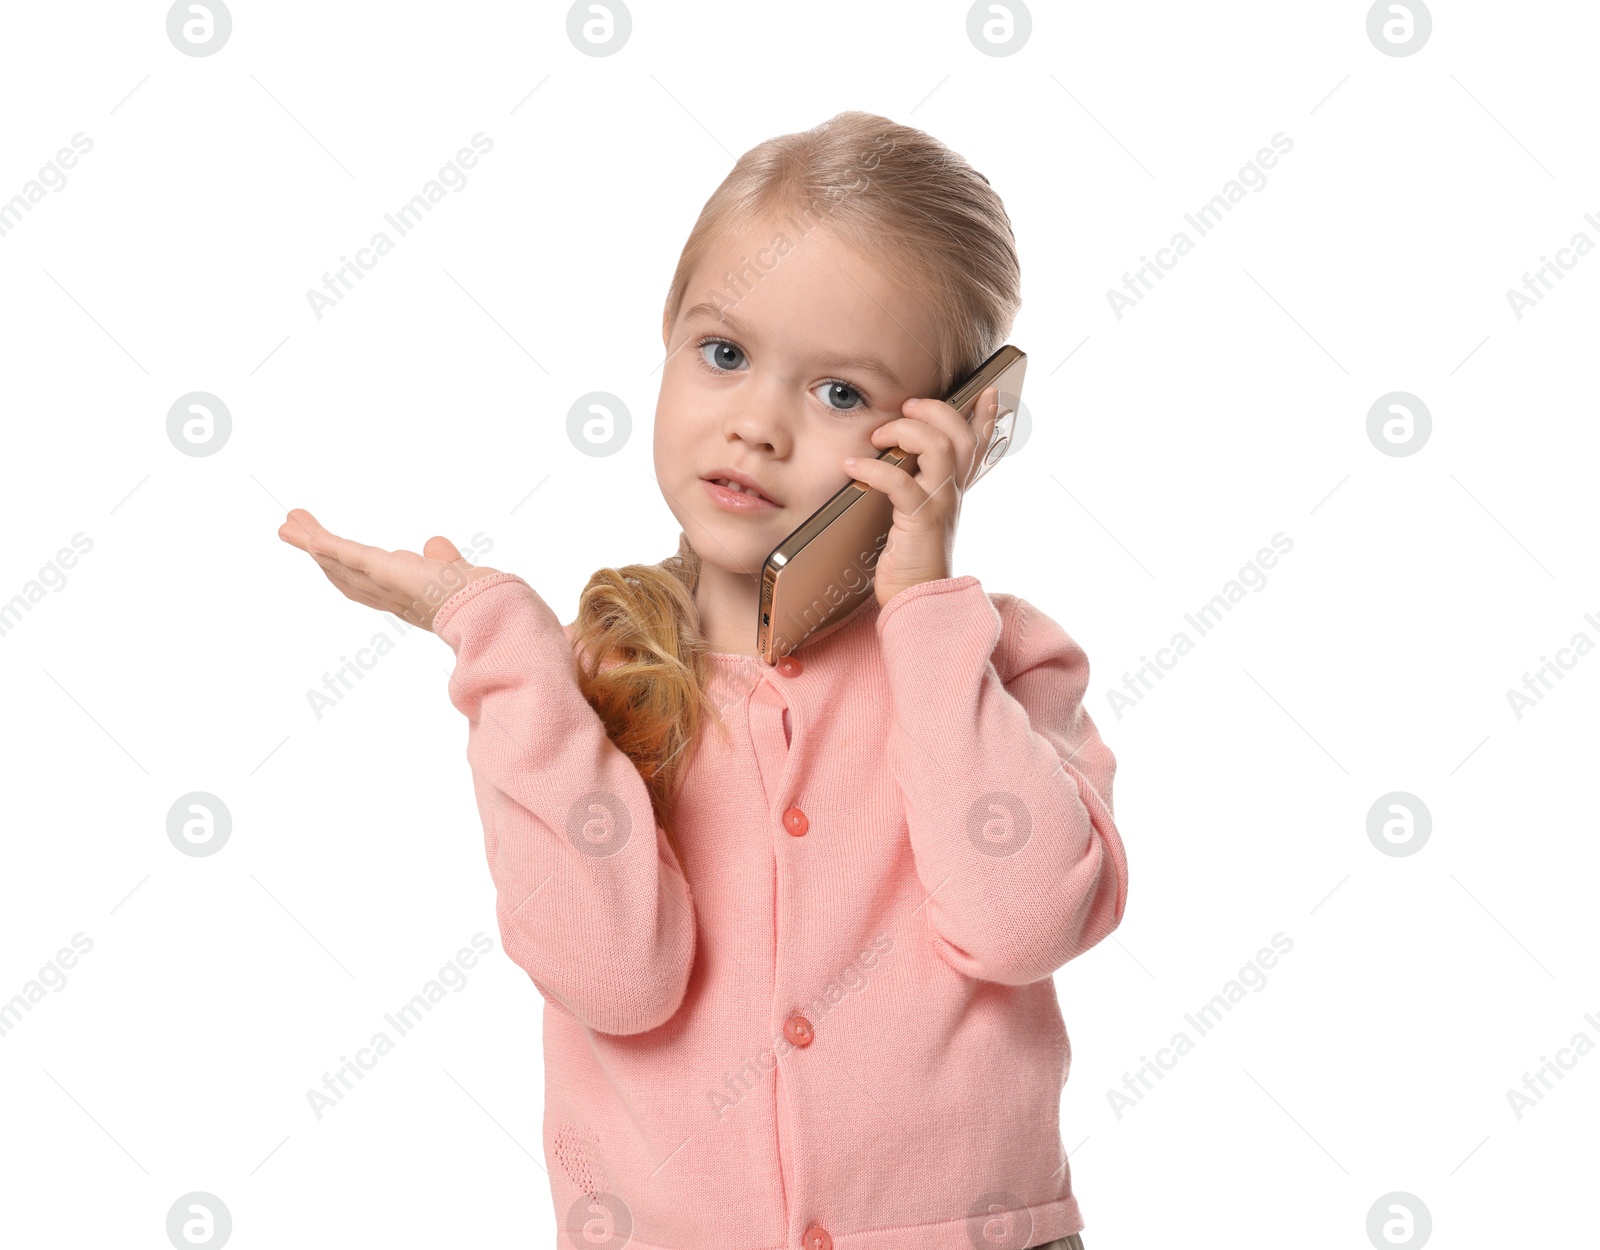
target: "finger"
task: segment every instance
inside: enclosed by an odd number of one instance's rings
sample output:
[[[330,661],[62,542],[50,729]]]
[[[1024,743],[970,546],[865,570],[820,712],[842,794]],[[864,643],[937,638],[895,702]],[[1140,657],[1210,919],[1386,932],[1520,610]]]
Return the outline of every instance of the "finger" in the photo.
[[[972,483],[982,470],[982,466],[991,448],[1000,411],[999,386],[992,386],[982,391],[975,404],[968,425],[974,437],[973,451],[961,476],[964,489]]]
[[[342,575],[338,565],[331,568],[324,566],[323,571],[328,580],[349,599],[367,606],[382,609],[386,606],[376,598],[372,592],[354,585],[349,579]]]
[[[284,522],[279,527],[278,534],[281,539],[304,551],[309,551],[309,539],[314,533],[322,528],[314,516],[304,509],[295,508],[289,511]]]
[[[464,558],[452,542],[443,536],[434,536],[425,543],[423,549],[424,557],[446,563],[465,562]]]
[[[904,468],[871,457],[857,457],[844,466],[854,479],[882,492],[890,499],[896,513],[908,517],[915,515],[928,501],[929,495]]]
[[[965,413],[943,400],[917,399],[902,406],[905,415],[924,420],[947,433],[955,446],[960,446],[966,436],[981,436],[984,415],[992,416],[997,409],[998,388],[985,388],[969,410]],[[989,400],[989,405],[985,411],[985,400]]]
[[[983,426],[992,425],[999,411],[999,386],[991,385],[982,390],[965,413],[959,413],[965,426],[979,436],[981,442]]]
[[[428,540],[423,549],[425,559],[438,562],[442,566],[431,580],[426,592],[431,596],[429,602],[436,608],[446,599],[465,586],[471,579],[471,571],[478,567],[464,557],[449,539],[436,535]]]
[[[374,577],[371,572],[380,568],[375,556],[389,557],[390,553],[340,537],[321,527],[309,513],[305,513],[307,534],[305,549],[336,583],[347,587],[353,592],[352,597],[364,595],[371,599],[383,596],[389,586],[382,576]]]
[[[975,404],[972,416],[968,424],[976,436],[978,447],[986,447],[999,413],[999,386],[992,386],[982,391]]]
[[[384,589],[365,574],[349,567],[333,557],[313,550],[312,557],[335,584],[350,591],[351,597],[364,596],[374,597],[382,594]]]
[[[365,575],[370,583],[383,590],[393,590],[405,585],[410,567],[423,559],[417,553],[401,550],[392,552],[333,534],[325,529],[320,529],[311,538],[311,553],[329,556],[354,573]]]
[[[953,440],[956,450],[955,463],[963,488],[972,481],[981,458],[987,451],[992,440],[1000,409],[999,386],[993,385],[982,389],[965,415],[948,404],[941,405],[961,421],[961,431]]]
[[[970,482],[979,457],[989,446],[999,412],[999,388],[994,386],[985,388],[977,397],[967,415],[947,402],[922,399],[907,400],[904,419],[920,420],[948,435],[951,447],[950,472],[960,468],[960,479],[963,484]]]
[[[897,445],[904,450],[916,454],[924,463],[929,454],[954,453],[953,437],[946,429],[920,417],[905,416],[893,419],[875,428],[869,439],[878,450]]]
[[[970,465],[973,453],[972,436],[963,429],[952,436],[944,420],[952,413],[959,426],[965,424],[949,405],[940,403],[945,412],[939,419],[921,412],[891,421],[873,431],[871,441],[880,448],[895,445],[917,457],[916,480],[926,488],[933,489],[933,483],[954,479],[959,466]],[[964,472],[960,480],[967,480]]]

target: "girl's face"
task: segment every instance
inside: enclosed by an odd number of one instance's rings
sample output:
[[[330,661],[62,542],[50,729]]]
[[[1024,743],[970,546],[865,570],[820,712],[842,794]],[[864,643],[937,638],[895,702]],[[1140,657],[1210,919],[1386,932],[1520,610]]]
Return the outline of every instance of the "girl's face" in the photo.
[[[841,462],[847,455],[874,457],[882,450],[870,442],[874,428],[901,417],[901,404],[910,397],[941,398],[931,336],[918,294],[894,283],[868,258],[841,244],[824,221],[801,236],[792,221],[775,216],[714,243],[690,279],[679,315],[663,332],[667,352],[656,414],[654,449],[655,474],[670,509],[703,561],[735,573],[757,574],[770,551],[850,479]],[[732,473],[747,475],[767,500],[731,494],[709,484]]]

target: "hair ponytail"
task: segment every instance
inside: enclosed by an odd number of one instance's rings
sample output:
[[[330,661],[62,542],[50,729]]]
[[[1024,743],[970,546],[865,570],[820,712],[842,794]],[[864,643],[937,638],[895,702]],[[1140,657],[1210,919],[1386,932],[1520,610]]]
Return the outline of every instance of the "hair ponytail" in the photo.
[[[595,571],[582,591],[570,642],[579,660],[579,689],[600,717],[612,742],[634,762],[650,793],[655,815],[682,867],[683,858],[672,811],[704,717],[721,718],[707,696],[708,645],[700,632],[694,596],[700,560],[681,533],[678,553],[656,565],[634,564]]]

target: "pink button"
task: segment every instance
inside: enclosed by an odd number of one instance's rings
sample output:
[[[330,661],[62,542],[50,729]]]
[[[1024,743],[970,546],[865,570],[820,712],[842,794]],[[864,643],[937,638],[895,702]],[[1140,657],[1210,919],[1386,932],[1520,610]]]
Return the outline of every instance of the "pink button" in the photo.
[[[801,1013],[796,1012],[784,1022],[784,1034],[795,1046],[803,1048],[809,1046],[814,1039],[814,1031],[808,1020]]]
[[[830,1234],[818,1224],[812,1224],[805,1232],[803,1236],[803,1244],[804,1250],[832,1250],[832,1242]]]
[[[805,835],[809,826],[808,816],[798,807],[792,807],[784,813],[783,823],[790,834],[797,837]]]
[[[793,655],[786,655],[779,660],[775,666],[778,672],[787,677],[796,677],[803,671],[803,663]]]

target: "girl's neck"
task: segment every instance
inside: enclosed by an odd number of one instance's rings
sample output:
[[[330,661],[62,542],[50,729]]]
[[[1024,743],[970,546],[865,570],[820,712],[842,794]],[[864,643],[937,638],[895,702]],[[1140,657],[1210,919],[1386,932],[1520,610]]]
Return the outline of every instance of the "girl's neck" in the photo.
[[[714,654],[756,655],[756,633],[755,622],[758,603],[759,575],[732,573],[702,560],[695,592],[701,630]]]

